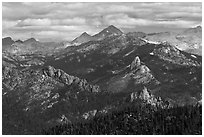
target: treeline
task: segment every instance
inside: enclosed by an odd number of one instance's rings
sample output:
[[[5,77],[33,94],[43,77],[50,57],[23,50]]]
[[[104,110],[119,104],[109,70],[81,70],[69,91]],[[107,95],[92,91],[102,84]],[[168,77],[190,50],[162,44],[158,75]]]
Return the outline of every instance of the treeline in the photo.
[[[198,105],[194,106],[188,106],[176,107],[168,109],[164,109],[160,108],[156,110],[150,105],[144,105],[146,106],[132,104],[131,106],[126,106],[124,109],[115,111],[109,114],[96,116],[92,119],[86,122],[80,122],[71,124],[67,124],[61,125],[42,131],[42,134],[54,134],[77,135],[109,135],[113,134],[128,135],[187,135],[202,135],[202,106]]]

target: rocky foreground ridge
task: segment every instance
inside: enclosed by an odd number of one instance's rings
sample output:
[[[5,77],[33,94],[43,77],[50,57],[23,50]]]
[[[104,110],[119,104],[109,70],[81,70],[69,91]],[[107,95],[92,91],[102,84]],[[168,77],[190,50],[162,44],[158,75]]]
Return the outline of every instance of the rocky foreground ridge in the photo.
[[[49,66],[45,68],[44,67],[42,71],[43,71],[44,76],[47,76],[58,79],[59,80],[63,83],[69,86],[73,84],[75,84],[79,86],[82,90],[86,90],[92,92],[100,92],[100,90],[99,86],[95,85],[94,86],[89,84],[88,83],[85,79],[81,79],[77,77],[69,75],[62,70],[58,69],[53,68],[55,67]]]

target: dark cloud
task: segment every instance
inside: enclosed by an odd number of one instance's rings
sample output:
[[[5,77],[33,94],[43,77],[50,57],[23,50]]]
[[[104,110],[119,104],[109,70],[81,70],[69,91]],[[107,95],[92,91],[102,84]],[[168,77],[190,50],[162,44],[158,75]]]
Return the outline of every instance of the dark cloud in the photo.
[[[125,32],[130,31],[145,31],[143,32],[167,31],[171,30],[173,31],[185,28],[193,27],[201,24],[202,20],[202,3],[132,3],[72,3],[38,3],[7,3],[3,3],[2,13],[3,23],[2,21],[3,31],[3,36],[10,36],[16,39],[25,39],[33,35],[37,38],[41,40],[71,40],[85,31],[92,35],[96,33],[105,27],[109,25],[114,25],[120,28]]]

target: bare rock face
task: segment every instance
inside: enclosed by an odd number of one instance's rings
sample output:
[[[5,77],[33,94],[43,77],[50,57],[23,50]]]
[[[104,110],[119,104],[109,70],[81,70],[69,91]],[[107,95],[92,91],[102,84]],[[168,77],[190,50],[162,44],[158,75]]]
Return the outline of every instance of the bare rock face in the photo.
[[[146,84],[154,80],[155,80],[155,82],[157,81],[152,74],[149,68],[145,65],[143,65],[139,66],[136,70],[135,68],[132,72],[133,72],[132,78],[134,79],[135,83],[135,84],[139,84],[141,83]]]
[[[140,100],[148,101],[151,97],[151,96],[146,87],[144,87],[142,91],[140,93],[136,92],[131,93],[130,98],[130,102],[132,102],[137,99],[142,99]]]
[[[130,96],[129,101],[132,102],[136,100],[142,100],[145,104],[149,104],[156,107],[160,107],[164,108],[169,107],[169,101],[168,104],[165,104],[159,96],[158,98],[151,94],[145,86],[142,91],[138,93],[139,92],[134,92],[130,94]]]
[[[140,65],[139,72],[142,73],[149,73],[150,71],[150,70],[146,65],[142,65],[141,67]]]
[[[49,66],[48,66],[45,74],[48,76],[53,77],[54,75],[54,73],[55,69],[53,67]]]
[[[138,56],[136,57],[135,58],[133,62],[132,62],[130,66],[131,70],[132,70],[139,67],[141,64],[140,58]]]
[[[147,88],[145,86],[144,88],[140,94],[139,97],[141,99],[147,101],[151,98],[151,96],[147,90]]]
[[[55,67],[49,66],[44,69],[43,68],[43,73],[46,77],[47,76],[57,79],[67,85],[69,85],[73,84],[78,85],[80,89],[85,90],[92,92],[100,92],[100,89],[98,85],[92,85],[88,84],[88,83],[85,79],[81,79],[77,77],[69,75],[62,70],[58,69],[53,68]]]
[[[138,98],[137,92],[133,92],[132,94],[131,92],[130,99],[129,101],[132,102],[136,99]]]

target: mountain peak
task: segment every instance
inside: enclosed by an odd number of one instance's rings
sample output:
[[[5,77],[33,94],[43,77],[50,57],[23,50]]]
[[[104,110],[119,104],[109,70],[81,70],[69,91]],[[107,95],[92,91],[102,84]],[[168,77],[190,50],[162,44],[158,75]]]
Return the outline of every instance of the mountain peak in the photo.
[[[11,37],[6,37],[2,39],[2,45],[12,45],[14,42]]]
[[[100,32],[92,37],[94,37],[94,39],[99,40],[101,40],[107,37],[115,35],[121,35],[123,32],[114,26],[112,25],[108,26],[108,27],[104,29]]]
[[[26,40],[25,39],[24,43],[28,43],[37,42],[35,38],[30,38]]]
[[[87,36],[85,35],[91,36],[86,32],[84,32],[80,35],[83,36]]]
[[[92,36],[90,36],[87,32],[83,32],[79,37],[75,38],[72,42],[72,44],[79,45],[83,43],[85,43],[92,40]]]
[[[108,26],[109,29],[113,29],[111,28],[115,29],[119,29],[117,28],[113,25]]]
[[[109,26],[103,30],[104,32],[104,30],[107,31],[107,30],[113,33],[122,34],[122,31],[120,30],[116,27],[112,25]]]

